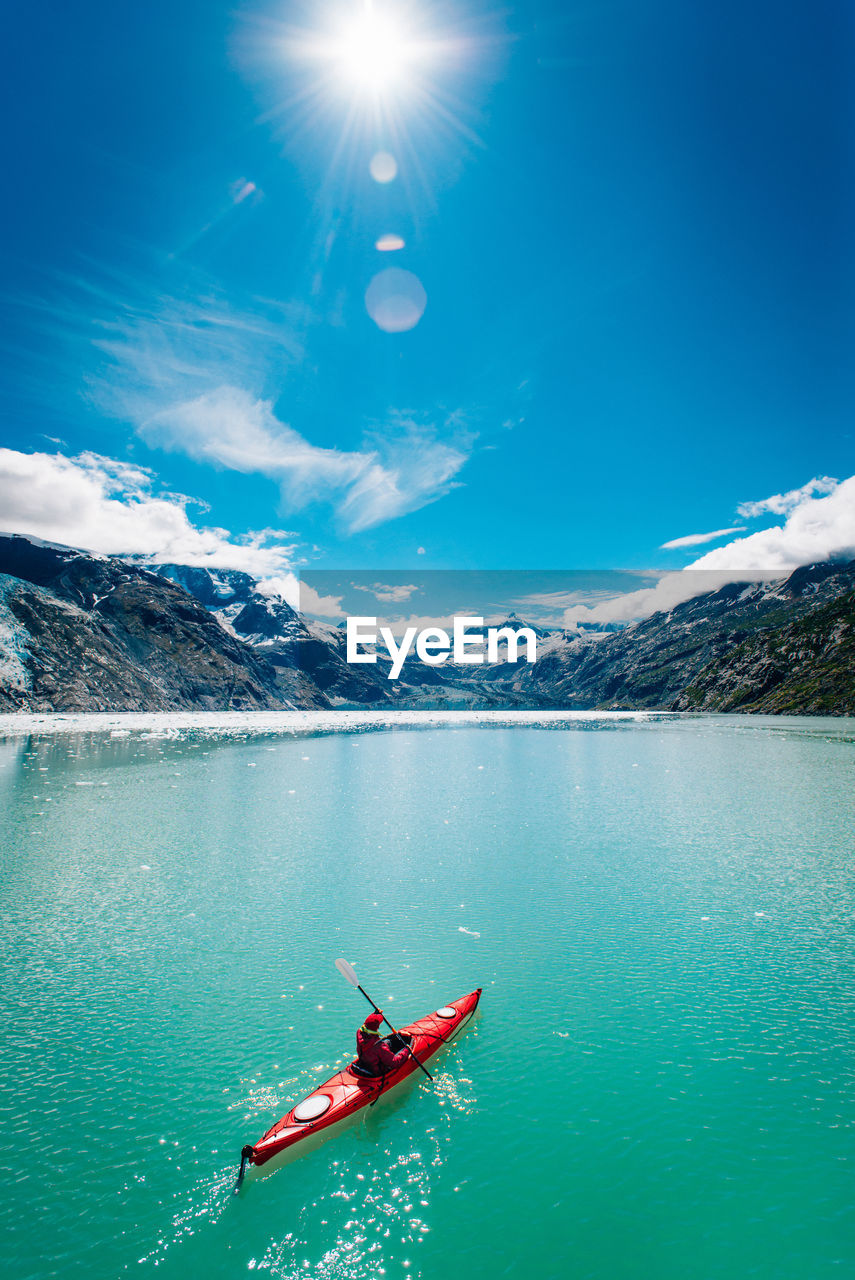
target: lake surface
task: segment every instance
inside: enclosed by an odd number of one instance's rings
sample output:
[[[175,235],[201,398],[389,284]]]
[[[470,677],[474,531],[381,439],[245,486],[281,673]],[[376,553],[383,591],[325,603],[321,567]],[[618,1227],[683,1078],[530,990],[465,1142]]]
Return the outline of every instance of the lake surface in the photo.
[[[5,1182],[0,1218],[7,1275],[26,1277],[194,1277],[439,1278],[810,1280],[853,1273],[855,1258],[852,855],[855,824],[855,721],[590,716],[529,718],[518,724],[418,720],[366,732],[370,718],[341,719],[348,732],[284,733],[285,720],[232,717],[220,734],[168,718],[113,719],[102,733],[69,719],[0,722],[2,1005],[0,1132]],[[292,1103],[347,1061],[367,1007],[333,967],[345,955],[391,1019],[405,1023],[480,985],[485,989],[476,1023],[435,1062],[436,1085],[416,1082],[286,1168],[230,1194],[242,1144],[256,1140]]]

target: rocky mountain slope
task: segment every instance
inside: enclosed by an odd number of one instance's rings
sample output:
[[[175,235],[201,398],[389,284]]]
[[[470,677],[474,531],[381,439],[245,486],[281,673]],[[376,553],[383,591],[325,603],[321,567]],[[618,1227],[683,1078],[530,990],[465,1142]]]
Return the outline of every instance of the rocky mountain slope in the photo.
[[[537,628],[540,655],[536,664],[428,668],[412,658],[405,663],[400,682],[388,682],[382,659],[375,667],[348,668],[343,680],[344,638],[340,630],[304,622],[286,606],[266,605],[277,621],[265,628],[249,610],[232,618],[242,637],[258,645],[280,625],[282,633],[275,641],[338,704],[422,706],[427,707],[633,709],[792,711],[846,714],[853,701],[855,670],[847,644],[845,625],[836,617],[855,588],[855,562],[848,564],[821,564],[801,568],[782,580],[765,583],[732,583],[625,628],[598,633],[549,631]],[[773,652],[781,672],[789,672],[786,684],[772,697],[772,676],[762,665],[771,661],[767,651]],[[176,566],[160,569],[193,587]],[[507,622],[513,626],[530,625],[512,613]],[[826,608],[836,621],[825,626]],[[330,662],[329,649],[335,650],[338,662]],[[200,600],[210,588],[200,587]]]
[[[810,565],[775,583],[730,584],[615,632],[595,633],[539,630],[537,663],[430,667],[410,657],[396,682],[387,679],[388,659],[384,654],[376,665],[347,665],[344,630],[300,616],[284,600],[264,594],[248,574],[175,565],[144,566],[0,534],[0,710],[101,710],[260,709],[334,707],[654,709],[855,714],[855,563]]]
[[[827,563],[798,569],[786,579],[768,583],[733,583],[686,601],[667,613],[658,613],[595,643],[579,640],[550,651],[520,678],[548,692],[558,706],[625,709],[707,709],[700,694],[693,695],[697,702],[690,707],[687,689],[704,687],[707,671],[717,671],[723,680],[741,646],[746,645],[746,652],[777,636],[781,662],[792,658],[788,628],[830,603],[844,599],[855,587],[855,562],[845,565]],[[751,688],[746,670],[745,708],[751,704]],[[849,667],[849,683],[855,689],[855,668]]]
[[[156,575],[182,587],[214,615],[224,629],[280,673],[299,673],[305,689],[314,689],[328,707],[337,701],[358,705],[388,705],[392,698],[385,672],[346,664],[346,639],[341,629],[304,619],[281,598],[268,596],[259,591],[253,577],[238,571],[212,571],[165,563],[151,569]]]
[[[303,704],[305,696],[296,681],[279,682],[276,671],[253,650],[228,633],[211,613],[182,589],[146,571],[114,559],[97,559],[72,550],[7,536],[0,537],[0,709],[71,711],[87,710],[272,709]]]
[[[678,710],[802,714],[855,715],[855,591],[851,591],[811,611],[786,626],[759,629],[703,669],[674,702]]]

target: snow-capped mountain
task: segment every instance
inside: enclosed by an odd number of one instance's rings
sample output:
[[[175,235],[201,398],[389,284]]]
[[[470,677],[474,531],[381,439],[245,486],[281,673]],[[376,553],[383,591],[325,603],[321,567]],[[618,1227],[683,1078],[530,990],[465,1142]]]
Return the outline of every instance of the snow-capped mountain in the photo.
[[[169,710],[191,708],[266,709],[301,705],[304,695],[297,682],[278,680],[274,671],[255,652],[227,632],[209,612],[181,587],[126,562],[14,536],[1,536],[0,547],[0,707],[6,710]]]
[[[171,565],[147,566],[12,535],[0,535],[0,710],[108,710],[259,709],[364,706],[422,708],[637,708],[855,713],[855,563],[813,565],[770,583],[733,583],[613,632],[536,628],[539,655],[535,664],[503,662],[480,666],[429,666],[410,655],[398,680],[388,680],[389,658],[378,651],[377,664],[348,665],[343,629],[303,617],[284,600],[264,593],[247,573]],[[512,613],[506,623],[515,629],[529,624]]]

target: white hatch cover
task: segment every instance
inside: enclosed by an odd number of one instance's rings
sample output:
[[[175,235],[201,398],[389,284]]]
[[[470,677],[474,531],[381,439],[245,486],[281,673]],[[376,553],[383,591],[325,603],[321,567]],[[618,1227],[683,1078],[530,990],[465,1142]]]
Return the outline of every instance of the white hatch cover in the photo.
[[[299,1122],[304,1123],[317,1119],[327,1111],[331,1104],[331,1098],[324,1094],[317,1094],[305,1099],[296,1106],[293,1113],[293,1118]]]
[[[441,1018],[448,1019],[455,1017],[457,1014],[457,1010],[451,1006],[445,1006],[437,1011],[437,1016]]]

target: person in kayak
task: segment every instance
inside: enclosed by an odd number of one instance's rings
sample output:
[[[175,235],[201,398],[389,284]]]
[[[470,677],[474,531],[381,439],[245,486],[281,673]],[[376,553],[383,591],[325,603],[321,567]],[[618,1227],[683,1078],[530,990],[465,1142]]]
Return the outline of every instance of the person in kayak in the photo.
[[[384,1075],[401,1065],[409,1056],[408,1042],[400,1035],[380,1037],[380,1029],[383,1020],[381,1012],[372,1012],[356,1033],[357,1045],[357,1064],[361,1071],[372,1076]]]

